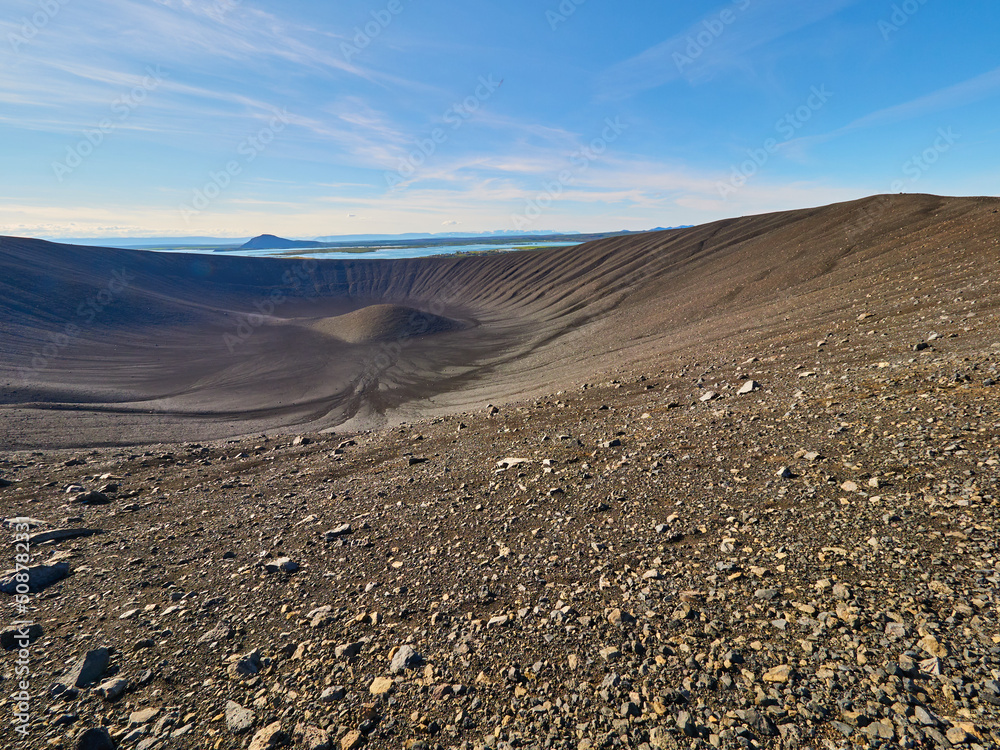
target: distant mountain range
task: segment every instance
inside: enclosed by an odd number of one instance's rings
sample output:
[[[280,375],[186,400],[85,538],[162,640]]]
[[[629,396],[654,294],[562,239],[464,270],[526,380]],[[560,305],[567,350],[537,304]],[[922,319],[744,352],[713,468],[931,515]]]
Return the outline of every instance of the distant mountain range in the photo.
[[[541,230],[529,232],[514,230],[496,230],[476,233],[472,232],[333,235],[316,237],[312,240],[298,240],[281,238],[274,235],[263,235],[253,238],[246,237],[232,238],[196,236],[130,238],[87,237],[83,238],[40,238],[65,244],[137,249],[163,247],[225,247],[233,249],[304,249],[330,247],[330,243],[342,244],[359,242],[441,240],[460,239],[497,238],[594,236],[594,233],[560,232],[553,230]],[[603,235],[634,234],[643,231],[662,231],[689,227],[685,225],[680,227],[659,227],[649,230],[623,230],[615,232],[597,233]],[[251,244],[265,241],[287,243],[275,245]]]
[[[327,242],[363,241],[402,240],[442,239],[471,239],[487,237],[511,237],[557,235],[562,236],[580,234],[579,232],[560,232],[553,230],[542,230],[527,232],[520,230],[496,230],[483,232],[406,233],[400,234],[342,235],[336,235],[317,237],[317,240]]]

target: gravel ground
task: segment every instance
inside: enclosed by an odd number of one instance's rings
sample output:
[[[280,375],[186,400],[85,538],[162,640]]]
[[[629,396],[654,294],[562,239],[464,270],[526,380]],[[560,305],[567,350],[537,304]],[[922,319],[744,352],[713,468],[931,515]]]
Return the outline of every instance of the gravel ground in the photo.
[[[932,322],[925,306],[888,328],[848,310],[837,334],[759,351],[707,350],[663,357],[661,367],[618,372],[552,395],[370,433],[293,435],[125,448],[0,453],[0,509],[4,518],[29,517],[34,573],[25,619],[36,623],[28,649],[29,734],[16,734],[19,629],[3,636],[0,746],[28,748],[356,748],[688,748],[1000,747],[1000,518],[996,320],[942,294]],[[14,567],[16,522],[10,520],[7,567]],[[18,619],[13,595],[3,595],[7,621]]]

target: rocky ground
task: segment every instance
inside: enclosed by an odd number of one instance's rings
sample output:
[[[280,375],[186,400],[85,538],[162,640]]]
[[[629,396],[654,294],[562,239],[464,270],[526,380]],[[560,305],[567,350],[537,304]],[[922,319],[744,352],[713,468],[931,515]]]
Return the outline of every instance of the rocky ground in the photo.
[[[662,369],[632,372],[534,400],[363,435],[269,436],[209,443],[3,454],[0,510],[5,518],[30,517],[35,584],[48,584],[29,601],[30,733],[13,732],[19,681],[15,632],[3,635],[0,745],[29,748],[411,748],[483,748],[1000,747],[1000,490],[999,346],[991,320],[940,321],[939,333],[872,335],[862,313],[850,333],[733,357],[731,352],[665,357]],[[8,521],[8,561],[14,566],[14,521]],[[13,596],[4,595],[6,620],[17,620]]]

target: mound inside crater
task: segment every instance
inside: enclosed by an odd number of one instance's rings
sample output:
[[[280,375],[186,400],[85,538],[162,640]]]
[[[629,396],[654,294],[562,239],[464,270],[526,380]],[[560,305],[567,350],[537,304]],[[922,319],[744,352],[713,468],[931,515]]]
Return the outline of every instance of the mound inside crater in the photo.
[[[466,323],[406,306],[393,304],[378,304],[365,307],[346,314],[322,320],[316,323],[314,327],[321,332],[352,344],[363,344],[396,340],[460,330],[467,327]]]

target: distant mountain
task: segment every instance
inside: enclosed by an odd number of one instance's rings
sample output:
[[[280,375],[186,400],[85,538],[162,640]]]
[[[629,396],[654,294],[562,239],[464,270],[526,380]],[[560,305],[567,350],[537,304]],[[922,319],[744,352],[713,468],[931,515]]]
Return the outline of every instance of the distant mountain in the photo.
[[[247,241],[248,237],[234,238],[226,238],[202,236],[176,236],[172,237],[116,238],[102,237],[76,238],[54,238],[46,237],[42,238],[62,244],[119,248],[176,247],[190,246],[195,247],[216,246],[225,245],[238,246]]]
[[[408,233],[398,234],[337,235],[317,237],[318,240],[326,242],[360,242],[414,240],[439,239],[471,239],[493,237],[510,237],[559,235],[560,236],[580,234],[577,232],[559,232],[552,230],[541,230],[528,232],[521,230],[498,230],[482,232]]]
[[[268,234],[264,234],[254,238],[242,245],[239,249],[244,250],[264,250],[287,249],[316,249],[328,246],[321,242],[291,240]]]

